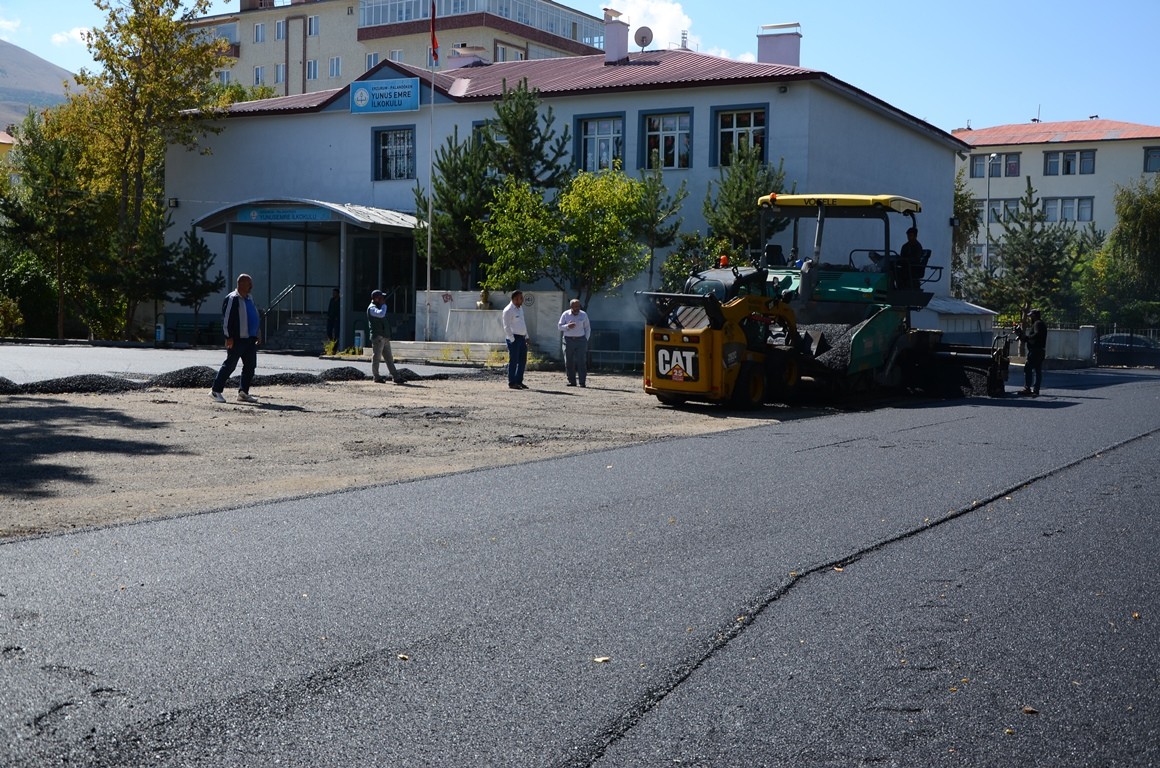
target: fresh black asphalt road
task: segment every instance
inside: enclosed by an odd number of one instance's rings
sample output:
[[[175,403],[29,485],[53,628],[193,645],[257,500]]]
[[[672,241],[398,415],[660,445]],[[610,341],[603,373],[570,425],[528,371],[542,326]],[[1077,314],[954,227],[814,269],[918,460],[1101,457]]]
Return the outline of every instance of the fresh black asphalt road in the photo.
[[[1160,418],[1160,372],[1090,370],[1048,373],[1044,397],[893,402],[853,412],[786,411],[784,422],[591,454],[581,445],[559,459],[343,493],[0,545],[0,766],[1146,766],[1160,763],[1160,595],[1157,582]]]

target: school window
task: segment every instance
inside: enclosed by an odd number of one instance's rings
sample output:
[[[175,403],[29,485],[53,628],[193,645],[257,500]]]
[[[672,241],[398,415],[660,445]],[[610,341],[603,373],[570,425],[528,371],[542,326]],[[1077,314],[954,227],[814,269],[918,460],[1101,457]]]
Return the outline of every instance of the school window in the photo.
[[[379,61],[379,52],[371,52],[366,55],[366,70],[368,71],[378,65]]]
[[[404,53],[402,49],[391,49],[389,53],[388,57],[390,61],[399,62],[404,62]]]
[[[1088,197],[1081,198],[1044,198],[1042,204],[1046,221],[1050,223],[1061,222],[1092,222],[1093,215],[1094,198]]]
[[[311,59],[306,62],[306,79],[309,81],[318,79],[318,64],[317,60]]]
[[[604,117],[580,120],[580,170],[589,171],[605,170],[612,167],[614,161],[623,159],[623,119],[618,117]]]
[[[391,128],[374,130],[375,164],[375,180],[406,180],[415,178],[415,152],[413,128]]]
[[[1160,147],[1145,148],[1144,169],[1145,172],[1160,172]]]
[[[977,154],[970,157],[969,176],[972,178],[984,178],[986,170],[987,160],[986,155]]]
[[[520,48],[496,42],[494,59],[496,62],[519,61],[525,60],[527,55],[525,50]]]
[[[764,158],[765,126],[765,112],[762,108],[754,110],[738,110],[720,111],[716,113],[717,138],[718,144],[715,165],[729,166],[733,154],[738,148],[749,146],[757,149],[760,157]]]
[[[644,119],[645,148],[644,167],[654,169],[654,160],[661,169],[690,168],[691,146],[691,115],[687,113],[647,115]]]
[[[1017,153],[1008,153],[1003,155],[1004,161],[1004,175],[1007,177],[1018,177],[1020,174],[1020,155]]]
[[[275,65],[275,83],[278,84],[284,83],[286,79],[286,65],[283,63],[279,63]]]
[[[307,36],[318,36],[320,33],[320,18],[318,15],[308,16],[307,23]]]
[[[992,198],[989,202],[989,210],[988,223],[997,223],[1002,220],[1010,220],[1018,211],[1019,203],[1019,199],[996,199]]]
[[[254,79],[253,86],[261,86],[264,84],[265,74],[265,67],[261,66],[254,66]]]
[[[228,86],[230,82],[230,70],[220,70],[216,72],[216,77],[219,84],[223,86]]]
[[[1053,151],[1044,153],[1044,175],[1051,176],[1062,175],[1091,174],[1095,172],[1095,150],[1085,150],[1081,151],[1069,150],[1067,151]]]
[[[286,35],[286,29],[285,20],[280,19],[275,21],[275,40],[281,41],[285,39]]]
[[[336,56],[334,57],[330,57],[329,62],[329,76],[332,78],[336,78],[341,77],[341,58]]]
[[[254,26],[254,43],[265,43],[265,23],[256,23]]]

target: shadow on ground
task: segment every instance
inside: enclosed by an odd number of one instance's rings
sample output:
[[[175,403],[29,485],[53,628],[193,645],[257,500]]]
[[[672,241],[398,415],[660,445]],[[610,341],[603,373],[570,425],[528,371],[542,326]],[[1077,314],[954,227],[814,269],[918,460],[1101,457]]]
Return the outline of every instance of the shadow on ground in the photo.
[[[50,481],[83,484],[93,482],[84,469],[83,453],[119,453],[128,456],[147,456],[174,452],[173,448],[144,434],[140,440],[105,439],[82,435],[77,428],[79,424],[116,426],[121,429],[146,433],[168,427],[167,423],[138,419],[122,411],[98,406],[81,406],[51,397],[8,396],[0,406],[0,493],[13,497],[48,497],[52,495],[45,487]]]

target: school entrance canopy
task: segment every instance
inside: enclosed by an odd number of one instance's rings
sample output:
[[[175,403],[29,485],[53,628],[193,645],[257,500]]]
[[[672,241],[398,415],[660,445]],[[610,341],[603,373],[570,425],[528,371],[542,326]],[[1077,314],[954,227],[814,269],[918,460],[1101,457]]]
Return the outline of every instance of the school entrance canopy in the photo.
[[[226,235],[226,261],[230,284],[239,271],[248,271],[255,279],[255,295],[267,311],[287,296],[301,303],[305,311],[324,311],[332,287],[341,286],[341,317],[350,319],[354,253],[359,252],[359,283],[373,282],[373,287],[386,286],[388,279],[396,279],[402,274],[391,267],[405,255],[408,281],[400,303],[419,291],[417,261],[412,232],[420,225],[415,216],[398,211],[361,205],[297,198],[251,199],[219,208],[192,223],[203,232]],[[264,252],[254,247],[239,248],[239,238],[265,242]],[[349,322],[340,323],[340,344],[346,346],[350,341]],[[388,244],[392,245],[393,262],[385,258]],[[397,306],[395,312],[407,312],[407,306]],[[400,242],[405,241],[405,253]]]

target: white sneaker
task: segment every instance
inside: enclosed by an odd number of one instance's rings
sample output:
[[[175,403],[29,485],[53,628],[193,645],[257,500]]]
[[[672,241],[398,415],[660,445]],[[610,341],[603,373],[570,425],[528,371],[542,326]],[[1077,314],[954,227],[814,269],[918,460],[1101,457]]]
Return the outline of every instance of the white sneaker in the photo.
[[[211,391],[210,395],[212,399],[220,403],[225,403],[226,401],[222,393],[214,391]]]
[[[251,403],[259,403],[258,399],[247,392],[239,391],[238,396],[238,401],[242,402]]]

